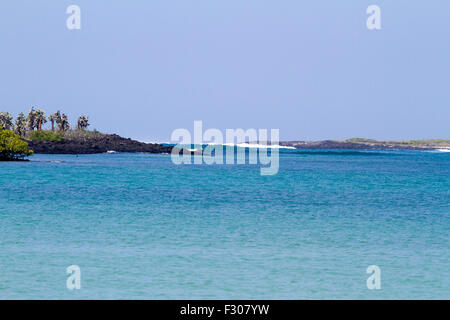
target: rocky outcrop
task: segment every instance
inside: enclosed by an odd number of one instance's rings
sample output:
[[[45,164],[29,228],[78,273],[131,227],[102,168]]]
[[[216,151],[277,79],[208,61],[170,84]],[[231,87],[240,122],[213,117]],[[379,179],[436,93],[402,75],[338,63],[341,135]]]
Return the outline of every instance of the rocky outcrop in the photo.
[[[170,153],[173,147],[159,144],[153,144],[145,143],[130,139],[124,138],[114,134],[103,134],[103,135],[86,139],[68,139],[64,138],[61,142],[51,141],[27,141],[30,149],[32,149],[35,153],[46,154],[88,154],[105,153],[109,151],[123,152],[138,153],[136,152],[151,153]]]

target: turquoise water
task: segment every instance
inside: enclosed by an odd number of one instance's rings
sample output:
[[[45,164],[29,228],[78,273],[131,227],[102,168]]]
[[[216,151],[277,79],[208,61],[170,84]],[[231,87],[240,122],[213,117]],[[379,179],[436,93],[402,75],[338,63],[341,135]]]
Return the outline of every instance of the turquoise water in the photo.
[[[29,163],[0,163],[0,299],[195,299],[336,299],[450,298],[450,153],[404,151],[400,152],[308,151],[292,150],[280,153],[280,172],[274,176],[261,176],[258,165],[172,165],[169,155],[124,154],[72,156],[66,155],[34,155]],[[66,288],[66,267],[77,264],[81,269],[81,289],[70,291]],[[368,290],[366,269],[370,264],[381,267],[381,290]]]

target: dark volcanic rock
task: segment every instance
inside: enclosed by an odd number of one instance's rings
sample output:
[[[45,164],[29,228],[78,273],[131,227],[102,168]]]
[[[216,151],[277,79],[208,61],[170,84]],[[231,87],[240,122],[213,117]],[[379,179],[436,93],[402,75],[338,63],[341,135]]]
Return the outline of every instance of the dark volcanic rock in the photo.
[[[124,138],[114,134],[112,135],[107,134],[97,137],[91,137],[87,139],[64,139],[60,142],[46,141],[27,141],[30,147],[35,153],[48,154],[87,154],[104,153],[108,151],[124,152],[137,153],[135,152],[152,153],[170,153],[173,147],[169,146],[164,146],[160,144],[150,144]]]

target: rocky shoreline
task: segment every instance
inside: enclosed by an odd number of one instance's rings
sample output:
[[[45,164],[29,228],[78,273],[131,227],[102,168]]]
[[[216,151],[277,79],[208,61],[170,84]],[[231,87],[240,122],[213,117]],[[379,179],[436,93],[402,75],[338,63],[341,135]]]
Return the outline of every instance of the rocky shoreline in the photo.
[[[94,154],[112,152],[147,153],[160,154],[172,152],[173,147],[159,144],[144,143],[134,140],[128,138],[124,138],[114,134],[102,134],[102,135],[85,139],[70,139],[65,138],[61,141],[31,141],[27,140],[30,149],[31,149],[38,154]]]
[[[30,149],[39,154],[94,154],[112,152],[139,153],[167,154],[172,152],[173,146],[166,146],[161,144],[140,142],[129,138],[124,138],[114,134],[92,134],[85,137],[74,137],[66,136],[60,141],[39,141],[25,140],[28,144]],[[339,149],[362,150],[372,149],[385,150],[435,150],[441,148],[450,150],[450,146],[446,145],[434,145],[427,143],[418,144],[414,145],[409,142],[385,141],[377,141],[373,140],[361,141],[350,141],[324,140],[322,141],[290,141],[280,142],[281,146],[293,147],[297,149]],[[194,155],[198,152],[190,152]]]

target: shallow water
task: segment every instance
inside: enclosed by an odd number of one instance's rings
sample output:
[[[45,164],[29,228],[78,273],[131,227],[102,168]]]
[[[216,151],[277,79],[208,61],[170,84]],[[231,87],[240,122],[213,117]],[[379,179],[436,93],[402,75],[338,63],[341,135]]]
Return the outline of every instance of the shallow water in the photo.
[[[169,155],[113,154],[76,156],[62,155],[34,155],[29,163],[0,163],[0,299],[7,299],[186,299],[305,299],[376,299],[431,298],[450,299],[450,153],[403,151],[311,151],[287,150],[280,153],[280,172],[274,176],[261,176],[258,165],[192,165],[174,166]],[[66,267],[77,264],[81,269],[82,289],[70,291],[66,288]],[[381,290],[368,290],[366,269],[370,264],[381,267]]]

